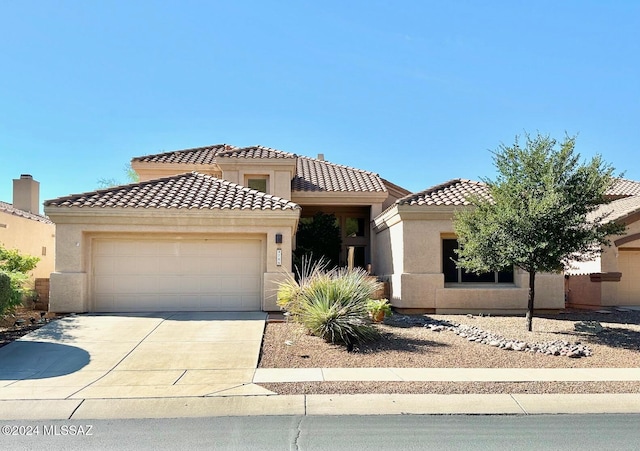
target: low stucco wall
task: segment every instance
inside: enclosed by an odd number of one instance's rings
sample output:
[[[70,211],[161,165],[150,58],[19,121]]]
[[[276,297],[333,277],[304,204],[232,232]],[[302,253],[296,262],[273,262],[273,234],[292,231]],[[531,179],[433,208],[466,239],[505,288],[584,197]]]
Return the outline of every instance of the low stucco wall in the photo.
[[[420,309],[437,313],[468,313],[481,312],[492,313],[522,312],[526,311],[528,302],[528,285],[520,286],[513,284],[450,284],[444,285],[444,274],[403,274],[399,277],[390,277],[391,285],[391,296],[394,307],[402,309]],[[564,280],[562,275],[556,274],[542,274],[536,276],[536,290],[534,308],[542,310],[556,310],[565,308],[564,291]],[[524,272],[522,276],[528,280],[528,275]]]

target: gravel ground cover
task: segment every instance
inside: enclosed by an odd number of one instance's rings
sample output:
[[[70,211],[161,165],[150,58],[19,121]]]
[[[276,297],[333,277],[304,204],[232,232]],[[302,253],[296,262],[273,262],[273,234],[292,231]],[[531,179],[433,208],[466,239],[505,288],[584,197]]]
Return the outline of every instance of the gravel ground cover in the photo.
[[[364,345],[352,352],[347,352],[344,347],[332,345],[316,337],[307,335],[298,325],[290,323],[269,323],[266,329],[259,366],[265,368],[403,367],[451,368],[593,368],[640,367],[640,311],[613,311],[609,313],[583,312],[568,312],[534,317],[533,332],[526,332],[524,316],[422,315],[418,316],[394,315],[379,326],[382,336],[377,342]],[[640,392],[640,382],[602,382],[586,383],[562,382],[490,383],[470,382],[316,382],[308,383],[260,384],[280,394],[343,393],[601,393]],[[547,355],[540,352],[508,350],[472,341],[449,330],[434,331],[429,325],[435,323],[458,324],[504,337],[507,341],[536,344],[565,341],[568,345],[578,344],[589,350],[589,357],[572,358],[562,355]]]

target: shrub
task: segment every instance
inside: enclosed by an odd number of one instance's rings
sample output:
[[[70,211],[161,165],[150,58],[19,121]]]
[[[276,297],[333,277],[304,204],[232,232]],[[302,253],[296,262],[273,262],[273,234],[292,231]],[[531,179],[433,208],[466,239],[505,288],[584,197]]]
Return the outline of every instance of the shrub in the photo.
[[[324,261],[313,263],[304,259],[297,281],[291,276],[279,285],[278,296],[278,304],[290,313],[294,321],[302,324],[311,333],[335,344],[344,344],[350,350],[357,344],[375,339],[378,335],[377,329],[372,326],[368,318],[367,301],[378,288],[379,283],[369,277],[363,269],[349,270],[345,268],[328,270]]]
[[[277,303],[280,308],[287,311],[293,316],[299,315],[302,307],[300,304],[302,300],[300,296],[303,290],[317,277],[325,273],[328,263],[324,258],[318,260],[314,260],[311,255],[302,257],[300,267],[296,267],[296,272],[295,276],[287,273],[286,279],[282,282],[278,284]]]
[[[25,274],[34,269],[40,260],[40,258],[24,254],[20,254],[18,250],[12,249],[7,249],[0,245],[0,269],[10,273],[23,273]]]
[[[373,340],[379,336],[378,332],[367,319],[367,311],[363,303],[352,300],[345,302],[337,303],[324,296],[327,293],[317,292],[315,296],[307,303],[304,313],[300,318],[303,325],[313,334],[322,338],[331,343],[345,345],[348,350],[352,350],[354,345]]]
[[[20,304],[22,299],[22,291],[21,287],[26,277],[18,273],[6,273],[0,270],[0,316],[12,310]]]
[[[35,268],[40,259],[35,257],[24,254],[20,254],[18,250],[9,250],[0,245],[0,273],[3,281],[0,296],[0,315],[12,310],[21,304],[23,296],[33,290],[26,288],[29,277],[27,273]],[[7,290],[7,280],[9,281]]]
[[[387,299],[381,299],[375,300],[371,299],[367,301],[367,310],[371,318],[376,322],[381,322],[384,318],[392,315],[391,305]]]

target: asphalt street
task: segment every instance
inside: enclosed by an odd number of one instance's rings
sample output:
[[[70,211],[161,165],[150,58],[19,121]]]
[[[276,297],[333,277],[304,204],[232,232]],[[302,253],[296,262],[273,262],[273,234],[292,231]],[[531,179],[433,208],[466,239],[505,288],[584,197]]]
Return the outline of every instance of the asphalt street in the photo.
[[[94,449],[143,450],[150,449],[293,450],[352,450],[359,449],[394,450],[422,450],[426,449],[449,450],[590,450],[594,449],[637,450],[640,442],[640,415],[444,415],[382,415],[378,416],[288,416],[232,417],[133,420],[3,421],[1,428],[3,436],[0,441],[5,449],[89,450]]]

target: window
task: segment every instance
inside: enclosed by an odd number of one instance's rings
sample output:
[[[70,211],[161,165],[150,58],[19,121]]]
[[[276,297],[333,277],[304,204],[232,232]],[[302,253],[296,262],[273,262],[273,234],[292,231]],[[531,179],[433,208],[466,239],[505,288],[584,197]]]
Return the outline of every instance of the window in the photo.
[[[454,260],[458,257],[455,251],[458,247],[458,243],[456,239],[442,239],[442,268],[444,275],[445,283],[513,283],[514,279],[513,268],[508,268],[495,272],[476,274],[457,267]]]
[[[347,217],[345,226],[346,230],[346,237],[365,237],[365,218],[359,218]]]
[[[252,178],[247,178],[247,180],[246,185],[251,189],[257,190],[262,192],[264,193],[268,193],[267,185],[268,179],[265,177],[250,177]]]

